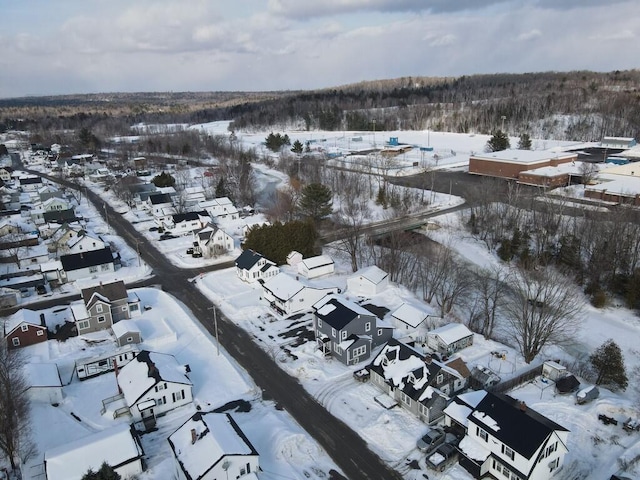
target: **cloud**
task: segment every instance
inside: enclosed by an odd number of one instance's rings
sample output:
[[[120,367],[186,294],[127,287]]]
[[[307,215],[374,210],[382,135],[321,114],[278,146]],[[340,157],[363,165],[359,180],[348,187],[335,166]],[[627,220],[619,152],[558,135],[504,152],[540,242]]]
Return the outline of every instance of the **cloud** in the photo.
[[[516,37],[518,41],[530,41],[542,36],[542,32],[537,29],[533,29],[526,32],[524,32],[520,34]]]
[[[624,40],[624,41],[633,40],[636,38],[636,34],[631,30],[625,29],[616,31],[604,33],[599,33],[595,35],[590,36],[589,38],[595,40],[609,41],[613,41]]]

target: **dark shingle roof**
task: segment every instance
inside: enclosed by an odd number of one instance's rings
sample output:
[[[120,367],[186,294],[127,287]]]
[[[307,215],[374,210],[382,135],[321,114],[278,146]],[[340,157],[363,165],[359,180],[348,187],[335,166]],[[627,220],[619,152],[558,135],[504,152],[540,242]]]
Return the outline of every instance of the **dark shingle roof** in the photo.
[[[63,255],[60,258],[64,271],[72,271],[93,266],[97,266],[114,262],[113,255],[109,247],[105,247],[104,249],[89,251],[75,254]]]
[[[69,209],[63,210],[54,210],[43,213],[43,217],[45,222],[50,223],[57,223],[69,221],[74,221],[78,219],[73,208]]]
[[[33,176],[35,177],[29,177],[21,178],[20,180],[20,184],[22,185],[35,184],[42,183],[42,179],[38,176]]]
[[[170,195],[165,193],[157,193],[159,194],[154,194],[149,196],[149,201],[150,199],[151,204],[155,205],[167,203],[172,203],[172,200]]]
[[[123,281],[117,281],[111,283],[103,284],[83,289],[81,292],[85,305],[89,306],[89,302],[94,294],[97,293],[105,297],[112,302],[119,300],[128,298],[126,286]]]
[[[198,212],[190,212],[175,214],[173,216],[173,222],[176,224],[180,223],[183,221],[191,221],[198,220],[200,216],[208,217],[207,213],[203,211]]]
[[[249,270],[264,256],[252,250],[248,249],[243,251],[241,255],[235,260],[235,266],[243,270]]]
[[[358,317],[359,314],[353,310],[336,298],[332,298],[324,304],[321,308],[316,311],[316,316],[324,322],[337,330],[341,330],[353,320]],[[321,311],[326,311],[330,309],[324,308],[325,305],[332,305],[334,308],[326,314],[318,313]]]
[[[529,460],[554,430],[567,431],[567,429],[529,408],[525,406],[521,406],[521,402],[507,395],[488,392],[473,411],[484,414],[495,422],[499,428],[495,430],[472,413],[468,418],[470,423],[474,423],[493,435],[500,441]]]

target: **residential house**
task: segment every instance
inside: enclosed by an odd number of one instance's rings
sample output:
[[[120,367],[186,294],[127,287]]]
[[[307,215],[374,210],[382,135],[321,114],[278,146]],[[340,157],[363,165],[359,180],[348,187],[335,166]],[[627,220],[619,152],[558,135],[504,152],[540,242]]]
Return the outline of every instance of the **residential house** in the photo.
[[[459,462],[474,478],[502,478],[526,480],[546,480],[554,477],[562,466],[565,456],[568,452],[567,444],[569,431],[565,428],[530,408],[526,404],[507,395],[478,391],[460,395],[445,410],[445,424],[461,431],[465,434],[458,448],[461,455]]]
[[[20,249],[18,256],[19,269],[34,269],[39,270],[42,263],[47,263],[50,259],[50,254],[46,244],[42,243]]]
[[[55,285],[58,285],[64,282],[63,277],[63,270],[62,263],[58,260],[44,262],[39,265],[43,278],[47,282],[51,282]]]
[[[148,196],[147,203],[147,207],[155,217],[155,213],[160,213],[164,208],[168,208],[173,207],[173,201],[170,195],[166,193],[153,193]]]
[[[267,259],[260,254],[252,250],[248,249],[243,251],[241,255],[235,260],[236,271],[239,278],[245,282],[252,283],[261,280],[265,280],[274,276],[281,272],[275,263]]]
[[[274,310],[284,316],[288,316],[301,312],[310,310],[320,299],[329,294],[335,294],[339,292],[338,287],[316,288],[306,285],[295,279],[285,273],[281,273],[263,282],[262,289],[263,287],[262,299]]]
[[[347,291],[354,295],[365,297],[371,297],[381,292],[386,289],[389,283],[389,278],[388,274],[376,266],[368,266],[360,269],[351,276],[347,278]]]
[[[407,345],[395,339],[391,338],[367,368],[372,384],[395,400],[404,408],[411,412],[426,423],[432,423],[440,419],[449,399],[449,395],[466,388],[469,371],[461,359],[457,359],[455,365],[449,365],[429,355],[424,355]]]
[[[234,220],[239,218],[239,214],[237,209],[233,204],[229,198],[225,197],[218,198],[198,203],[198,208],[206,210],[209,215],[215,220],[227,218]]]
[[[172,234],[179,235],[187,234],[202,229],[210,220],[210,218],[204,210],[199,212],[195,212],[177,213],[172,216],[169,228]]]
[[[14,170],[10,167],[6,166],[1,166],[0,169],[0,180],[1,180],[6,183],[11,181],[11,175],[13,171]]]
[[[17,348],[31,345],[47,341],[47,329],[44,314],[33,311],[28,309],[22,308],[4,320],[4,336],[9,348]]]
[[[175,461],[175,475],[178,480],[222,480],[226,478],[243,480],[258,479],[255,473],[259,471],[259,454],[229,413],[206,413],[198,412],[167,438]]]
[[[134,421],[143,423],[145,427],[153,426],[157,417],[163,416],[168,412],[192,402],[192,384],[187,375],[189,370],[187,366],[179,364],[174,356],[143,350],[135,358],[120,369],[117,379],[118,384]]]
[[[456,352],[473,344],[473,333],[464,324],[452,323],[433,330],[427,333],[427,347],[433,351],[442,355],[451,355]]]
[[[381,321],[372,313],[356,303],[335,295],[327,295],[314,305],[314,322],[313,326],[317,345],[320,351],[326,356],[332,356],[346,365],[352,365],[368,359],[373,349],[385,343],[391,339],[393,331],[392,327]]]
[[[17,305],[18,301],[18,297],[21,293],[17,290],[12,288],[0,287],[0,308],[9,308]]]
[[[58,368],[55,363],[27,363],[25,366],[26,379],[28,384],[27,393],[30,400],[34,401],[47,403],[58,406],[63,400],[63,393],[62,384]]]
[[[59,210],[45,211],[43,214],[43,219],[45,223],[65,223],[74,222],[78,220],[74,208],[72,208],[65,210]]]
[[[92,277],[101,274],[115,272],[115,260],[110,248],[106,247],[102,249],[72,254],[62,255],[60,259],[63,268],[62,275],[63,282],[71,282],[79,279]]]
[[[57,212],[65,210],[73,210],[71,204],[66,200],[57,196],[55,196],[43,201],[36,203],[30,211],[31,220],[36,224],[41,224],[45,223],[44,216],[45,212]]]
[[[326,255],[322,255],[318,256],[312,257],[303,260],[297,264],[297,269],[299,274],[309,279],[316,278],[325,275],[333,274],[335,269],[335,264],[332,258]]]
[[[194,245],[196,244],[199,251],[206,257],[216,256],[233,250],[234,246],[234,238],[213,223],[209,223],[201,229],[193,232],[194,236]]]
[[[67,242],[66,247],[66,251],[71,254],[104,249],[106,245],[103,240],[96,236],[92,236],[83,231],[81,234],[70,238]]]
[[[121,320],[118,322],[113,324],[111,328],[116,340],[118,347],[123,347],[132,344],[138,344],[142,342],[142,337],[141,332],[134,320]]]
[[[82,300],[85,310],[77,303],[72,303],[72,310],[76,323],[78,335],[111,328],[120,321],[140,315],[140,300],[134,292],[128,293],[123,280],[110,283],[101,284],[81,290]]]
[[[44,457],[44,465],[46,480],[81,480],[90,469],[97,473],[103,463],[109,464],[122,479],[133,478],[144,471],[144,452],[137,435],[129,425],[121,424],[77,439],[70,443],[46,451]]]
[[[391,313],[391,318],[395,320],[398,325],[405,330],[416,330],[419,326],[424,324],[424,323],[430,315],[423,310],[409,304],[404,303]]]
[[[37,192],[37,190],[43,186],[42,178],[39,176],[24,176],[18,178],[20,189],[24,192]]]
[[[153,210],[152,215],[156,224],[160,228],[166,229],[170,229],[174,226],[173,220],[173,216],[177,213],[174,207],[170,206],[171,207],[166,207],[158,208]]]

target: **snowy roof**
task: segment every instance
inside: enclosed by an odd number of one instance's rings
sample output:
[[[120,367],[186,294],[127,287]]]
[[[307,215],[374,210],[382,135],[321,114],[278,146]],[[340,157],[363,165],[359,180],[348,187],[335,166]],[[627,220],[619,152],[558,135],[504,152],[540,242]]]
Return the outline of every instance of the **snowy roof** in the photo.
[[[191,385],[191,382],[186,375],[184,366],[179,364],[174,356],[155,352],[151,352],[143,350],[137,356],[137,357],[122,368],[118,376],[118,383],[129,406],[133,405],[150,389],[159,382],[163,381],[171,383],[178,383]]]
[[[474,439],[466,435],[461,441],[458,447],[467,457],[479,463],[484,462],[490,454],[491,452]]]
[[[316,311],[316,315],[329,325],[338,330],[342,329],[359,315],[374,317],[372,313],[361,306],[351,301],[333,294],[328,294],[312,306]]]
[[[326,255],[321,255],[319,256],[312,257],[305,259],[303,259],[301,263],[303,265],[308,269],[311,270],[315,268],[319,268],[325,266],[335,264],[332,258]]]
[[[305,286],[297,280],[284,273],[280,273],[269,279],[263,284],[263,288],[273,294],[277,298],[284,301],[288,301],[299,292],[305,288]]]
[[[434,335],[439,337],[445,344],[450,345],[460,340],[474,334],[465,326],[462,324],[452,323],[441,327],[428,332],[428,335]]]
[[[136,324],[135,320],[128,320],[124,319],[126,320],[121,320],[113,324],[111,328],[115,336],[118,338],[129,333],[140,333],[140,330]]]
[[[115,427],[81,438],[62,446],[45,451],[45,465],[47,480],[80,480],[89,469],[97,471],[103,462],[107,462],[110,466],[117,466],[142,456],[142,451],[132,435],[129,425],[122,424]]]
[[[552,159],[566,159],[577,158],[577,153],[552,151],[507,149],[505,150],[483,154],[473,155],[472,158],[484,160],[503,162],[516,163],[527,165],[546,162]]]
[[[204,414],[199,412],[169,436],[169,442],[175,455],[184,471],[188,474],[188,478],[203,478],[204,474],[220,461],[223,457],[233,455],[258,455],[255,449],[229,414],[217,413],[208,413]]]
[[[128,298],[127,290],[123,280],[112,282],[105,284],[101,283],[98,285],[82,289],[81,294],[86,305],[89,306],[94,302],[96,298],[105,302],[108,303]]]
[[[358,270],[351,278],[358,277],[362,277],[368,280],[374,284],[378,284],[384,280],[388,275],[388,273],[374,265],[365,267]]]
[[[602,182],[602,183],[595,185],[590,185],[585,188],[588,191],[602,192],[610,194],[619,194],[623,196],[628,196],[633,197],[640,192],[640,164],[633,173],[633,176],[606,174],[601,174],[599,178]]]
[[[70,307],[74,318],[77,321],[89,318],[89,314],[87,310],[86,306],[82,300],[78,300],[70,303]]]
[[[414,328],[418,327],[429,315],[423,311],[407,303],[403,303],[400,307],[395,310],[392,314],[393,317]]]
[[[56,261],[52,261],[40,264],[40,268],[41,272],[60,271],[62,270],[62,263],[58,260],[54,260]]]
[[[22,308],[9,317],[5,321],[5,334],[8,334],[23,323],[40,326],[41,325],[40,314],[37,312],[26,308]]]
[[[27,381],[30,387],[62,387],[62,385],[58,369],[56,363],[29,363],[25,365]]]

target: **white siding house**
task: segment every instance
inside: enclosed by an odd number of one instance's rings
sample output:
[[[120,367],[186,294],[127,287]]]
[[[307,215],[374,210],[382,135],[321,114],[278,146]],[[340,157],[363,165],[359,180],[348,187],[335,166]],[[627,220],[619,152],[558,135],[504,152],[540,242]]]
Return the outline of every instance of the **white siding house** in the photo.
[[[347,291],[352,294],[364,297],[368,297],[373,296],[383,291],[388,286],[389,282],[388,274],[376,266],[371,266],[360,269],[347,279]]]
[[[262,299],[277,312],[284,316],[292,315],[299,312],[311,310],[312,306],[327,295],[338,293],[339,289],[336,287],[322,288],[316,288],[305,285],[299,281],[284,273],[280,273],[274,277],[264,282],[263,287]]]
[[[306,278],[310,279],[334,273],[335,269],[335,263],[331,257],[324,255],[312,257],[303,260],[297,264],[298,273]]]

